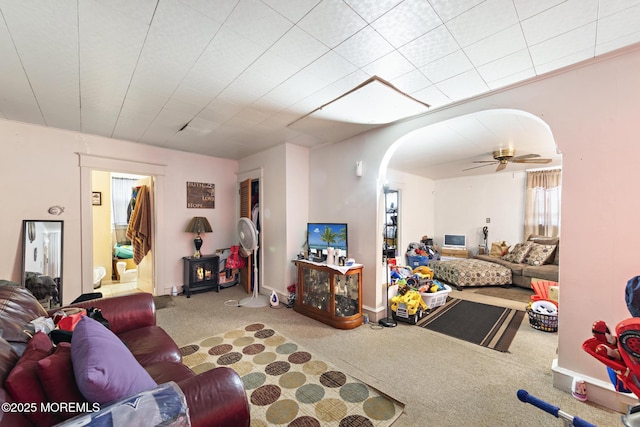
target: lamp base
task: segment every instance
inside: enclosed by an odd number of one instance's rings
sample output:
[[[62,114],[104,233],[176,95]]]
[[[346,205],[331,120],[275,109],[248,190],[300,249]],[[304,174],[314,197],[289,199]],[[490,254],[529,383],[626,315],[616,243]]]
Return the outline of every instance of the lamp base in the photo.
[[[196,258],[200,258],[201,256],[200,248],[202,247],[203,241],[199,234],[198,234],[196,238],[194,238],[194,242],[195,250],[193,257]]]
[[[392,318],[388,317],[381,319],[378,321],[379,325],[383,326],[384,327],[395,327],[397,326],[397,322]]]

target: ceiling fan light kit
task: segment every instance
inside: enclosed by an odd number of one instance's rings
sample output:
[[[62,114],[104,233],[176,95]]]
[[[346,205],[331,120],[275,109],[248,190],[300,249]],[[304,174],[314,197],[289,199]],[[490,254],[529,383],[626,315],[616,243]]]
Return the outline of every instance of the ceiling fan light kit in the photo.
[[[508,148],[502,148],[492,152],[493,160],[485,160],[475,161],[472,163],[485,163],[481,165],[462,170],[466,171],[490,165],[497,165],[495,172],[503,171],[507,167],[508,163],[535,164],[547,164],[551,162],[551,159],[541,158],[539,154],[528,154],[517,156],[515,156],[516,150],[510,147]]]

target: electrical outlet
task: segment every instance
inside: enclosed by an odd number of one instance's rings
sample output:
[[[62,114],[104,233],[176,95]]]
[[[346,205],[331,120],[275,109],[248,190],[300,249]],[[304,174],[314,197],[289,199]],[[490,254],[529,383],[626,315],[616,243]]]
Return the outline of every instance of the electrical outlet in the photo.
[[[488,218],[486,218],[486,223],[490,223],[491,222],[491,218],[486,217]]]

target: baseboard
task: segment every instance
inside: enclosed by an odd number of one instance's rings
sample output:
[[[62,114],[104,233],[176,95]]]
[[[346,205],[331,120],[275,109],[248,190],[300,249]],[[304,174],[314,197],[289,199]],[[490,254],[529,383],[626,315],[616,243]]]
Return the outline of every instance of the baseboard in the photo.
[[[558,367],[557,362],[557,358],[553,360],[552,367],[553,383],[554,387],[571,394],[573,379],[577,377],[581,378],[586,384],[587,395],[588,401],[595,403],[620,413],[625,414],[629,405],[633,406],[639,403],[638,399],[632,394],[621,393],[616,391],[611,382],[607,382],[594,378],[583,375],[567,369]]]

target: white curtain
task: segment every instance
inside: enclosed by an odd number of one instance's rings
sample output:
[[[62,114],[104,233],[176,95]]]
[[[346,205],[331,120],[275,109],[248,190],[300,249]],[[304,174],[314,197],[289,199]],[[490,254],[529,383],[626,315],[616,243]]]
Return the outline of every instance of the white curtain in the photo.
[[[552,237],[560,236],[560,226],[561,176],[561,169],[553,169],[549,170],[527,172],[524,231],[524,237],[526,240],[530,234]]]
[[[132,190],[136,185],[137,179],[121,177],[112,177],[111,184],[111,201],[112,207],[111,212],[112,228],[114,243],[127,244],[130,243],[126,237],[126,231],[129,221],[128,209],[132,196]]]

